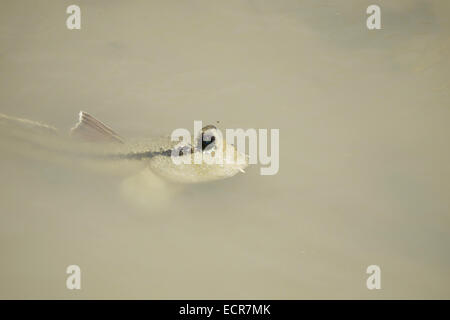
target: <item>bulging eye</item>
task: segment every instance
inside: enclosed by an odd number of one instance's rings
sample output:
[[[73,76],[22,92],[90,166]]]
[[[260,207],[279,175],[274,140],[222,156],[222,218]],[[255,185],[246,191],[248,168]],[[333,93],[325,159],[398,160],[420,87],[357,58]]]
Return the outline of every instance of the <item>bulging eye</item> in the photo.
[[[216,136],[212,135],[207,136],[209,135],[202,134],[203,138],[202,139],[202,151],[204,151],[208,148],[209,149],[213,148],[215,143],[215,137]]]
[[[213,150],[215,147],[216,138],[214,134],[215,129],[217,128],[211,125],[205,126],[207,127],[202,128],[202,132],[199,138],[198,144],[198,148],[201,148],[202,151],[206,151]]]

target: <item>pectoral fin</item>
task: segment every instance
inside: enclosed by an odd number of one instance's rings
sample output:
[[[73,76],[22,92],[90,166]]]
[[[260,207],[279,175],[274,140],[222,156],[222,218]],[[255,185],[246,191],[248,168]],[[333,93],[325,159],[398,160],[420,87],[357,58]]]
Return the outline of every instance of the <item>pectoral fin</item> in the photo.
[[[89,114],[83,111],[80,111],[79,116],[79,120],[75,127],[71,129],[71,135],[79,138],[85,141],[94,142],[104,142],[123,143],[123,139],[115,132],[110,128]]]
[[[174,185],[170,185],[148,168],[147,168],[137,174],[129,177],[122,182],[121,187],[122,195],[132,204],[139,207],[144,208],[151,212],[157,212],[166,207],[170,204],[171,197],[180,189]]]

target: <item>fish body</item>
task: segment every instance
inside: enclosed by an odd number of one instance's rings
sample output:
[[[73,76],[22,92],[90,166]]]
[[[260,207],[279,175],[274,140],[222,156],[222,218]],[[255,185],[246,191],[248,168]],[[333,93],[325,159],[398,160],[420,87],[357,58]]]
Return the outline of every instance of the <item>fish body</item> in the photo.
[[[175,183],[199,183],[229,178],[244,170],[247,165],[247,156],[239,152],[232,146],[223,141],[207,142],[208,150],[206,150],[205,142],[192,140],[191,144],[180,147],[178,141],[173,141],[169,138],[159,138],[132,140],[127,140],[118,135],[115,131],[86,112],[80,111],[79,116],[79,121],[71,130],[69,135],[60,132],[54,127],[29,120],[16,118],[0,114],[0,128],[2,140],[10,138],[15,141],[13,147],[14,151],[30,154],[51,156],[52,160],[63,159],[68,159],[91,166],[116,169],[120,170],[124,167],[132,167],[137,170],[148,170],[165,180]],[[218,148],[231,151],[234,157],[226,162],[209,164],[205,162],[195,163],[196,153],[201,153],[202,158],[211,158],[211,154]],[[208,130],[208,135],[214,135],[215,126],[208,126],[201,130]],[[184,161],[176,163],[172,160],[174,155]],[[203,140],[203,132],[199,136]]]

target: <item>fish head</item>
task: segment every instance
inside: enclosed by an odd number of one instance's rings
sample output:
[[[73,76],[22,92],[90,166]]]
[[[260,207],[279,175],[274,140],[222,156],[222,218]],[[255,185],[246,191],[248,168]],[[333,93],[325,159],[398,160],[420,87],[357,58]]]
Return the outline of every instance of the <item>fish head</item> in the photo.
[[[212,176],[225,177],[233,176],[240,172],[245,172],[244,170],[248,165],[248,156],[238,150],[235,146],[228,143],[223,137],[220,131],[214,125],[208,125],[202,129],[197,139],[195,151],[198,153],[194,155],[194,159],[201,152],[203,163],[210,166],[208,168]]]
[[[183,152],[179,153],[178,151],[170,157],[156,157],[152,162],[152,167],[157,173],[174,182],[193,183],[207,182],[229,178],[234,176],[239,173],[245,173],[244,169],[248,166],[248,157],[245,153],[239,152],[235,146],[227,143],[220,131],[215,127],[210,125],[203,128],[192,142],[192,146],[185,147]]]

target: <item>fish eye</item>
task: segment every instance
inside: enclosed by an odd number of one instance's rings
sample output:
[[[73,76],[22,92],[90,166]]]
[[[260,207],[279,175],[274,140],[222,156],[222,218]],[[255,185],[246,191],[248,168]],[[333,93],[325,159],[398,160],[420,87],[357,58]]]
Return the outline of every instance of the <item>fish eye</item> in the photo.
[[[212,131],[216,129],[216,127],[215,127],[211,125],[202,128],[202,132],[200,137],[199,138],[198,144],[199,150],[201,146],[201,151],[207,151],[211,150],[215,148],[215,144],[216,138],[213,133]]]
[[[206,139],[208,140],[206,142],[203,134],[202,136],[202,151],[205,151],[206,148],[211,149],[215,144],[215,136],[213,135]]]

